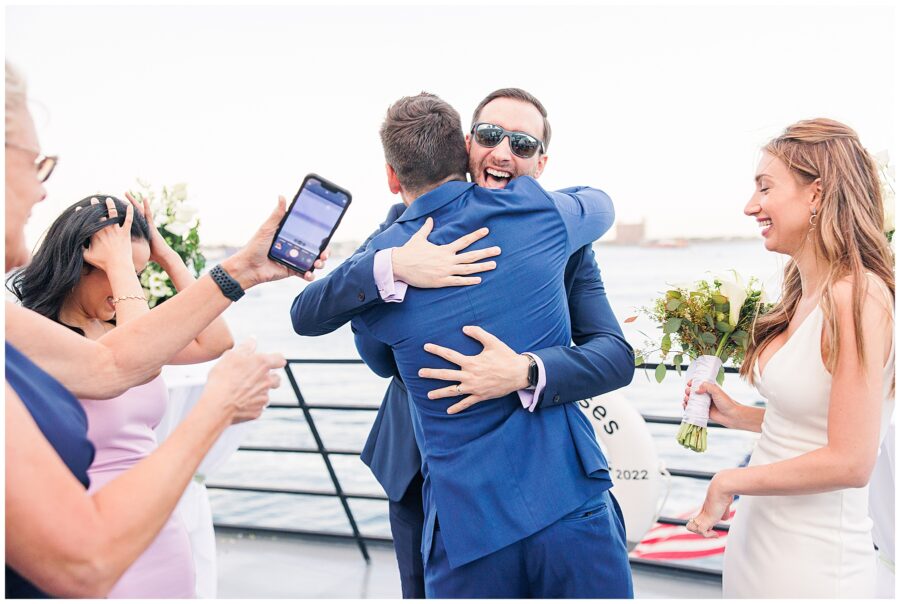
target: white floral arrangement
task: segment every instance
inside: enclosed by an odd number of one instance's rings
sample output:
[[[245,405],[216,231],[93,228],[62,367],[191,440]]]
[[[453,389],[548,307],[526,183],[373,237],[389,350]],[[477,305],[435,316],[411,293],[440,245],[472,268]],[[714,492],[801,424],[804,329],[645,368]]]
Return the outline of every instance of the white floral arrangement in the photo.
[[[177,183],[170,188],[163,186],[158,197],[150,185],[140,179],[136,179],[140,190],[129,192],[139,201],[145,199],[149,201],[155,224],[167,243],[182,259],[187,266],[198,278],[207,261],[200,250],[198,227],[199,228],[198,208],[187,202],[187,187],[185,183]],[[175,295],[176,290],[167,273],[156,262],[151,262],[142,273],[140,280],[151,308]]]

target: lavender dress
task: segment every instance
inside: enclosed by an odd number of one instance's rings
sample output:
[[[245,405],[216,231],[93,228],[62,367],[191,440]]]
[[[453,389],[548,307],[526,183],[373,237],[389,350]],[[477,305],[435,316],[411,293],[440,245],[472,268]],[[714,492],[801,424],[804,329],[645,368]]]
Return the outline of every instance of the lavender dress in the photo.
[[[94,492],[140,462],[157,448],[154,429],[164,415],[168,401],[166,385],[160,376],[146,384],[132,388],[118,397],[108,400],[80,400],[88,416],[88,437],[96,448],[95,458],[88,471],[90,482],[89,492]],[[176,511],[168,520],[156,538],[119,580],[107,596],[112,598],[195,598],[195,577],[190,542],[185,526]]]

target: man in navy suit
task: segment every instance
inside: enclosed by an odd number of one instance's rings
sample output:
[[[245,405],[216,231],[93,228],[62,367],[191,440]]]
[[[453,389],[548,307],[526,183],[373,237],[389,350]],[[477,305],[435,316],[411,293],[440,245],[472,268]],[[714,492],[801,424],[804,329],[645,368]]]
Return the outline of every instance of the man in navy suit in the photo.
[[[439,98],[424,94],[399,100],[389,110],[381,131],[391,189],[399,192],[409,207],[395,223],[368,243],[370,249],[385,249],[406,243],[431,217],[436,225],[431,237],[439,243],[451,243],[482,223],[491,229],[488,239],[507,253],[502,270],[487,272],[479,286],[408,290],[403,304],[373,306],[352,319],[360,353],[372,369],[385,377],[396,371],[407,388],[415,437],[423,461],[425,520],[423,551],[426,597],[631,597],[632,591],[623,524],[608,493],[611,484],[607,465],[588,421],[573,403],[529,413],[516,393],[450,415],[433,378],[462,380],[453,388],[456,404],[468,396],[459,371],[465,355],[479,355],[481,346],[471,336],[474,324],[504,340],[503,348],[521,353],[570,343],[571,335],[563,272],[570,255],[602,235],[613,222],[612,204],[603,192],[583,187],[548,194],[531,177],[520,177],[499,191],[465,182],[466,156],[458,114]],[[490,133],[472,130],[485,146],[496,145],[507,137],[514,152],[532,156],[543,143],[529,134],[508,131],[492,124]],[[438,364],[438,375],[423,378],[423,366]],[[430,355],[438,350],[433,341],[439,342],[446,361]]]
[[[533,352],[531,363],[519,364],[520,358],[489,334],[476,330],[473,334],[486,344],[483,352],[463,359],[468,378],[461,388],[471,393],[465,405],[482,398],[494,398],[519,390],[520,399],[532,410],[540,410],[618,388],[630,382],[633,373],[632,354],[611,311],[590,244],[571,255],[564,273],[572,324],[572,339],[577,346],[558,345]],[[334,330],[360,311],[387,302],[402,300],[403,279],[421,288],[478,283],[463,261],[478,262],[490,256],[491,247],[472,258],[456,253],[477,239],[477,235],[452,245],[434,246],[424,237],[416,237],[395,249],[361,251],[326,278],[312,283],[299,295],[292,308],[295,330],[304,335],[316,335]],[[390,500],[391,526],[400,569],[404,597],[423,597],[422,562],[419,552],[424,518],[422,509],[420,463],[402,382],[395,377],[389,387],[362,455],[383,486]],[[526,92],[518,89],[503,89],[488,95],[475,111],[474,122],[489,121],[509,129],[515,128],[544,138],[544,146],[532,159],[514,155],[507,139],[492,148],[484,147],[469,139],[471,177],[481,186],[501,188],[511,179],[521,175],[539,176],[547,160],[546,149],[550,132],[542,104]],[[406,210],[404,204],[395,204],[376,234],[394,222]],[[537,389],[527,390],[529,374]],[[387,270],[394,259],[394,275]],[[484,262],[477,268],[490,269]],[[409,259],[420,262],[417,267]]]

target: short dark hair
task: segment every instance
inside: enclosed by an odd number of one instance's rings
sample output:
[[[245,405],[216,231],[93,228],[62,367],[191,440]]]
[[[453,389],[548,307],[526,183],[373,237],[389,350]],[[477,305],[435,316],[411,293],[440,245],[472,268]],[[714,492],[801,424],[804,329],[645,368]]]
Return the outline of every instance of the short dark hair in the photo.
[[[484,107],[492,101],[499,98],[510,98],[526,102],[532,104],[539,112],[543,119],[543,130],[542,139],[545,151],[549,147],[549,143],[551,138],[551,128],[547,118],[548,114],[542,103],[534,96],[525,90],[518,88],[503,88],[494,91],[484,98],[475,109],[472,121],[473,125],[479,121],[480,114]]]
[[[425,92],[415,96],[403,97],[390,106],[380,130],[386,161],[396,172],[401,185],[408,191],[415,192],[453,176],[458,176],[465,180],[468,158],[459,113],[447,103],[435,95]]]

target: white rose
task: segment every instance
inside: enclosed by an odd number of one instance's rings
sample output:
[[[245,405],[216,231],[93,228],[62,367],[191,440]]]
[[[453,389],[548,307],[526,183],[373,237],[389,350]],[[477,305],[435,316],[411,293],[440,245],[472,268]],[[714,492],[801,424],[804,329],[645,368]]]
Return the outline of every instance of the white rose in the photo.
[[[192,224],[198,213],[198,209],[191,204],[183,203],[178,208],[175,213],[175,221],[187,224]]]
[[[155,226],[160,227],[167,226],[171,220],[168,215],[168,213],[164,211],[154,212],[154,220]]]
[[[176,183],[172,188],[170,195],[173,198],[179,201],[184,201],[187,196],[186,187],[186,183]]]
[[[164,227],[175,236],[182,237],[191,229],[191,225],[176,220],[171,222]]]

